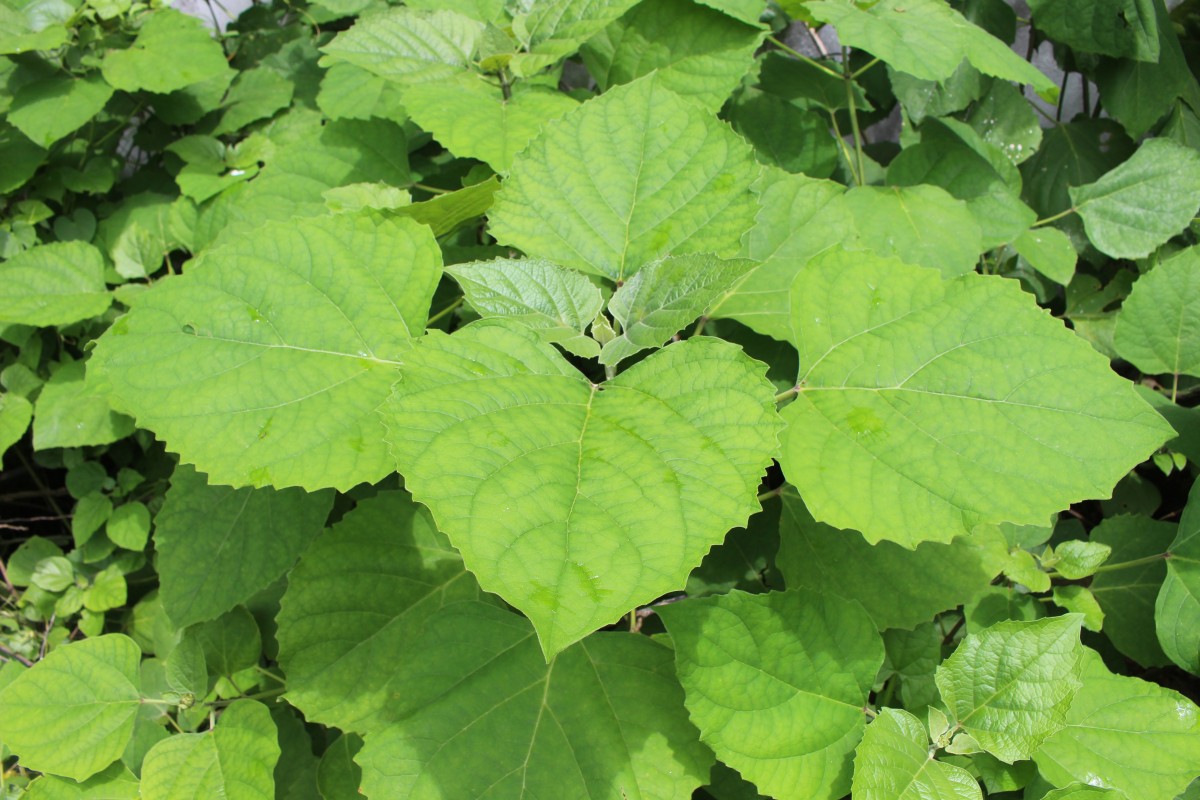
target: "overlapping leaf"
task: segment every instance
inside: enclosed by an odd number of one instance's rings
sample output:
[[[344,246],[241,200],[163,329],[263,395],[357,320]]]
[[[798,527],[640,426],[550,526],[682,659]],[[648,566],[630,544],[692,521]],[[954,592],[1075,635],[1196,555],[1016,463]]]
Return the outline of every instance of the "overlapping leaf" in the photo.
[[[44,326],[68,324],[101,314],[111,306],[112,299],[105,286],[103,257],[93,246],[80,242],[63,242],[43,245],[27,250],[0,264],[0,318],[7,322]]]
[[[915,716],[903,710],[884,708],[868,727],[856,753],[852,793],[857,800],[982,800],[983,796],[976,779],[962,767],[935,760],[930,753],[929,740],[925,727]]]
[[[1159,264],[1137,281],[1117,316],[1114,344],[1119,355],[1132,363],[1145,374],[1170,374],[1174,376],[1200,374],[1200,252],[1200,248],[1193,247],[1179,253]]]
[[[348,30],[335,37],[322,51],[328,55],[322,65],[340,62],[352,64],[379,76],[408,85],[452,77],[461,72],[468,63],[484,25],[452,10],[424,11],[398,7],[363,16]]]
[[[127,91],[145,90],[158,93],[168,93],[197,83],[226,75],[230,70],[221,46],[211,35],[200,19],[165,7],[146,18],[133,44],[126,50],[108,50],[101,66],[105,80],[113,87]]]
[[[1159,645],[1155,629],[1155,602],[1167,573],[1166,558],[1133,566],[1099,573],[1091,580],[1090,589],[1104,613],[1104,633],[1120,652],[1146,667],[1166,665],[1169,661]],[[1115,565],[1166,553],[1177,532],[1175,523],[1152,519],[1147,516],[1123,514],[1106,518],[1090,532],[1090,540],[1111,546],[1110,562]]]
[[[1182,515],[1176,536],[1168,549],[1167,574],[1156,600],[1154,617],[1159,642],[1167,656],[1178,665],[1194,674],[1200,674],[1200,498],[1200,489],[1194,486]]]

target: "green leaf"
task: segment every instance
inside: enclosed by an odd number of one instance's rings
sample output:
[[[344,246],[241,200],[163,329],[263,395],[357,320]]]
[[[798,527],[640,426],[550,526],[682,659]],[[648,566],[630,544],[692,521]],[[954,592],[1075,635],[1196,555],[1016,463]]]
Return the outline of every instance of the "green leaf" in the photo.
[[[295,563],[301,552],[322,529],[333,502],[333,492],[306,493],[296,489],[276,490],[210,486],[202,474],[183,464],[174,473],[163,506],[156,519],[154,535],[161,596],[166,615],[180,628],[220,616],[271,584]]]
[[[349,118],[366,120],[374,116],[402,123],[406,119],[401,98],[402,93],[400,85],[353,64],[335,61],[324,73],[316,100],[318,108],[331,119]]]
[[[362,739],[353,734],[342,734],[330,745],[322,756],[317,773],[317,785],[323,800],[356,800],[362,777],[361,769],[353,760],[363,745]]]
[[[215,40],[200,19],[169,8],[163,8],[146,17],[132,45],[125,50],[107,50],[101,68],[105,80],[116,89],[132,92],[142,90],[158,93],[168,93],[225,75],[230,69],[221,45]]]
[[[529,800],[536,797],[583,797],[621,800],[625,797],[686,798],[707,779],[713,759],[687,718],[668,649],[642,636],[611,632],[591,636],[545,664],[529,622],[498,608],[464,602],[443,610],[396,668],[396,684],[406,688],[392,703],[393,725],[366,737],[366,744],[355,760],[363,767],[362,792],[371,797],[499,797]]]
[[[690,716],[720,760],[734,768],[768,795],[834,800],[850,790],[851,754],[866,724],[863,708],[885,653],[874,623],[856,603],[803,590],[753,595],[737,592],[717,597],[691,600],[658,608],[674,642],[677,670]]]
[[[221,797],[230,800],[275,800],[273,769],[280,755],[275,726],[267,707],[251,700],[237,700],[222,713],[214,729],[207,732],[171,736],[155,745],[146,756],[142,770],[141,797],[145,800],[171,800],[184,797]]]
[[[114,92],[97,74],[84,78],[57,75],[25,84],[15,93],[8,115],[8,121],[39,146],[48,147],[85,124],[102,110]]]
[[[622,327],[620,335],[603,346],[600,356],[601,364],[613,365],[645,349],[660,347],[677,332],[703,314],[710,304],[757,265],[753,261],[742,259],[723,261],[709,254],[671,257],[648,264],[616,290],[608,306],[609,312]]]
[[[1089,238],[1099,250],[1115,258],[1142,258],[1186,227],[1197,212],[1200,189],[1200,153],[1168,139],[1150,139],[1143,143],[1132,157],[1094,182],[1070,190],[1071,201],[1082,219]]]
[[[1127,56],[1146,61],[1156,61],[1159,56],[1158,32],[1153,0],[1032,0],[1029,4],[1033,21],[1037,28],[1052,38],[1078,51],[1121,57]]]
[[[59,364],[44,385],[35,405],[34,436],[34,450],[42,450],[59,447],[76,447],[109,444],[130,435],[134,429],[133,420],[112,410],[106,398],[85,384],[85,364],[81,360]]]
[[[350,29],[339,34],[321,50],[327,55],[322,61],[322,67],[341,62],[352,64],[381,77],[410,86],[452,77],[461,72],[470,62],[471,54],[484,28],[483,24],[453,11],[441,10],[430,12],[401,8],[392,8],[379,12],[362,15]]]
[[[295,84],[274,70],[267,67],[258,67],[240,72],[233,82],[225,97],[219,122],[212,132],[213,137],[236,132],[253,122],[271,117],[280,110],[288,107],[292,100]]]
[[[1166,562],[1166,576],[1158,595],[1154,614],[1159,643],[1167,656],[1176,664],[1194,674],[1200,674],[1200,498],[1200,488],[1193,486],[1179,523],[1176,536],[1168,548],[1169,557]]]
[[[1168,661],[1158,642],[1155,630],[1155,601],[1167,573],[1166,559],[1156,559],[1140,565],[1098,573],[1091,582],[1090,589],[1105,615],[1104,632],[1120,652],[1146,667],[1167,665]],[[1110,560],[1114,565],[1165,553],[1176,534],[1177,527],[1174,523],[1155,520],[1147,516],[1121,515],[1106,518],[1090,532],[1090,540],[1111,546]]]
[[[1054,790],[1042,796],[1041,800],[1125,800],[1125,794],[1111,789],[1075,783],[1065,788]]]
[[[809,264],[792,285],[793,340],[800,353],[799,395],[781,414],[786,422],[781,463],[789,481],[796,485],[814,517],[835,526],[860,530],[870,542],[886,538],[910,547],[924,540],[947,541],[983,522],[1038,523],[1075,500],[1108,495],[1116,481],[1171,434],[1126,382],[1112,373],[1107,360],[1049,316],[1013,280],[970,274],[946,282],[931,270],[860,260],[831,269]]]
[[[490,210],[495,195],[500,185],[498,178],[494,176],[483,181],[446,194],[438,195],[426,201],[412,204],[392,211],[389,216],[410,218],[419,223],[429,226],[435,236],[442,236],[457,229],[464,223],[480,216]]]
[[[140,800],[139,780],[124,764],[116,763],[80,783],[51,775],[43,775],[28,786],[27,793],[21,796],[30,800]]]
[[[117,545],[129,550],[140,551],[144,549],[149,537],[151,526],[151,516],[146,506],[142,502],[134,501],[123,504],[114,509],[106,524],[106,532],[110,540]]]
[[[982,800],[983,796],[978,783],[971,774],[961,767],[935,760],[929,752],[929,737],[919,719],[906,711],[886,708],[869,725],[856,752],[853,785],[853,795],[856,800]]]
[[[937,702],[938,695],[934,677],[936,668],[942,657],[942,642],[944,634],[935,622],[927,620],[915,626],[912,630],[890,629],[883,632],[886,657],[884,670],[881,674],[890,673],[889,681],[899,681],[899,698],[903,707],[915,709],[928,708]]]
[[[782,495],[781,540],[777,564],[790,588],[804,587],[860,603],[879,628],[911,628],[936,614],[967,602],[984,590],[998,574],[1006,555],[1004,543],[993,528],[984,527],[971,534],[960,536],[949,543],[923,542],[914,551],[891,542],[868,543],[857,531],[841,531],[814,521],[801,499],[788,490]]]
[[[140,704],[138,668],[142,652],[132,640],[121,634],[107,634],[58,647],[0,691],[0,741],[18,756],[24,769],[51,773],[83,781],[119,759],[133,732],[134,719]]]
[[[597,34],[636,4],[638,0],[559,0],[555,2],[525,3],[522,8],[524,12],[514,16],[512,28],[514,34],[529,53],[514,55],[511,64],[517,76],[530,76],[578,50],[580,45]]]
[[[548,657],[637,606],[684,585],[688,573],[725,534],[757,510],[756,486],[777,445],[773,390],[760,365],[726,342],[697,336],[652,355],[601,387],[590,382],[533,332],[505,321],[483,320],[448,336],[432,331],[406,358],[404,376],[382,409],[393,453],[414,497],[428,506],[485,590],[494,591],[532,619]],[[446,462],[460,465],[453,481],[444,480]]]
[[[330,211],[334,213],[357,213],[366,209],[383,210],[393,210],[409,206],[412,201],[411,194],[406,190],[393,187],[381,182],[373,183],[357,183],[325,190],[322,194]]]
[[[166,657],[164,667],[167,684],[172,690],[182,694],[189,693],[200,699],[208,693],[209,679],[205,654],[198,638],[185,635]]]
[[[919,184],[905,187],[856,187],[847,192],[842,201],[853,215],[862,246],[883,256],[894,257],[907,263],[939,269],[946,278],[972,271],[978,263],[980,253],[985,249],[984,232],[966,204],[936,185]],[[931,225],[924,221],[938,219],[939,225]],[[991,176],[984,176],[985,186]]]
[[[1068,236],[1055,228],[1043,227],[1025,231],[1013,241],[1013,248],[1040,273],[1056,283],[1065,286],[1069,283],[1074,275],[1077,261],[1077,254]]]
[[[1111,549],[1108,545],[1093,541],[1075,540],[1068,540],[1056,545],[1054,549],[1055,562],[1053,566],[1058,573],[1069,580],[1079,580],[1093,575],[1099,567],[1107,561],[1111,553]]]
[[[488,262],[474,262],[447,267],[445,271],[457,281],[471,307],[484,318],[503,317],[514,319],[537,331],[543,341],[560,344],[569,351],[587,359],[599,356],[598,345],[583,332],[601,310],[604,302],[599,288],[583,275],[543,259],[496,259]]]
[[[1054,603],[1069,612],[1082,614],[1084,619],[1084,627],[1091,631],[1100,631],[1103,627],[1104,613],[1092,592],[1088,588],[1078,585],[1056,585],[1053,590],[1053,597]]]
[[[725,113],[735,130],[749,141],[755,148],[756,157],[763,163],[772,164],[792,173],[801,173],[814,177],[830,177],[837,166],[839,155],[837,142],[828,131],[828,116],[816,110],[804,110],[781,98],[751,89],[741,91]]]
[[[1200,375],[1200,314],[1196,310],[1200,303],[1200,247],[1191,247],[1160,263],[1138,279],[1117,315],[1114,344],[1119,355],[1146,374],[1172,374],[1177,381],[1179,375]]]
[[[249,668],[258,663],[262,650],[261,633],[254,618],[245,606],[239,606],[214,620],[199,623],[188,628],[184,633],[184,639],[193,639],[203,650],[208,673],[213,677],[229,677],[241,670]]]
[[[39,326],[64,325],[97,316],[109,308],[112,300],[105,287],[103,257],[97,249],[80,241],[40,245],[25,251],[0,264],[0,314],[6,322]]]
[[[1048,90],[1055,86],[1047,77],[1015,53],[1004,43],[972,24],[942,0],[880,0],[863,9],[849,0],[818,0],[806,4],[806,8],[816,19],[836,26],[842,44],[866,50],[897,69],[923,79],[937,81],[950,77],[965,58],[983,73],[1003,79],[1032,85],[1035,90]]]
[[[752,152],[742,139],[695,104],[673,93],[654,75],[611,90],[552,123],[518,156],[490,217],[490,232],[500,241],[564,265],[617,280],[627,279],[645,264],[669,254],[708,252],[721,256],[735,255],[740,235],[750,227],[756,207],[748,189],[756,174]],[[667,160],[666,152],[682,156]]]
[[[1111,674],[1095,652],[1086,650],[1083,661],[1083,686],[1066,715],[1066,727],[1047,740],[1033,756],[1042,775],[1057,787],[1077,782],[1119,790],[1137,800],[1170,800],[1182,792],[1200,772],[1200,709],[1180,694],[1136,678]]]
[[[218,484],[345,489],[357,483],[377,481],[394,469],[382,443],[383,429],[373,410],[389,391],[410,338],[421,333],[440,272],[440,254],[429,229],[405,220],[384,220],[364,215],[337,215],[312,220],[303,225],[270,223],[251,236],[233,238],[199,258],[184,274],[161,282],[135,299],[134,308],[102,337],[91,362],[112,393],[114,405],[130,413]]]
[[[64,557],[56,556],[39,561],[32,574],[31,583],[35,586],[48,592],[61,592],[74,584],[75,577],[73,564]]]
[[[0,458],[2,458],[7,449],[20,440],[24,435],[29,426],[32,416],[33,405],[21,395],[10,392],[0,393]]]
[[[35,174],[47,155],[46,150],[33,143],[16,129],[4,122],[0,122],[0,193],[9,193],[22,186]]]
[[[407,652],[428,618],[446,603],[477,598],[479,590],[443,534],[437,531],[427,510],[414,504],[406,492],[388,491],[362,502],[338,524],[315,540],[291,573],[278,617],[279,661],[288,678],[288,699],[311,720],[358,732],[378,728],[390,708],[392,696],[406,691],[395,681],[395,665]]]
[[[983,140],[999,148],[1015,164],[1020,164],[1035,154],[1043,138],[1043,133],[1038,116],[1019,89],[1006,82],[996,81],[988,93],[975,104],[966,120],[979,134]]]
[[[936,683],[956,725],[977,740],[990,753],[1006,763],[1029,758],[1047,738],[1062,729],[1066,722],[1066,713],[1081,684],[1078,677],[1083,648],[1078,637],[1083,617],[1072,614],[1025,623],[1016,621],[1000,623],[977,634],[969,634],[937,671]]]

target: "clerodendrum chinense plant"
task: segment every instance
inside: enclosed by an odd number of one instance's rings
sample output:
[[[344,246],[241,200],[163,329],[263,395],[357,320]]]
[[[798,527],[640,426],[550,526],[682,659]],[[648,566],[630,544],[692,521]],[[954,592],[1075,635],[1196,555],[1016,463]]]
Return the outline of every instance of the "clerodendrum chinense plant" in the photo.
[[[1142,0],[1029,0],[1018,15],[1002,0],[552,0],[322,0],[254,6],[217,38],[192,16],[127,0],[0,0],[0,453],[5,451],[0,704],[3,798],[309,798],[838,800],[1166,800],[1199,798],[1200,489],[1188,496],[1200,459],[1200,141],[1197,4]],[[1065,73],[1058,87],[1020,52]]]

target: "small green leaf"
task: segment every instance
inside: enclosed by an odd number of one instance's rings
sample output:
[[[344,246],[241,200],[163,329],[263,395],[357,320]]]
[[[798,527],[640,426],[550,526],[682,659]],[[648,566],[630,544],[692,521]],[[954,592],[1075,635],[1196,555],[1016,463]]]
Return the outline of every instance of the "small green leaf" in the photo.
[[[10,392],[0,393],[0,458],[2,458],[7,449],[20,440],[24,435],[29,426],[32,417],[33,405],[21,395]]]
[[[132,501],[115,508],[106,524],[106,532],[109,539],[115,544],[128,550],[139,551],[144,549],[148,540],[151,528],[151,516],[147,507],[142,502]]]
[[[1176,664],[1194,674],[1200,674],[1200,484],[1192,489],[1182,515],[1175,538],[1168,548],[1169,557],[1166,562],[1167,573],[1157,598],[1154,617],[1159,642],[1166,655]]]
[[[1084,651],[1078,636],[1083,617],[1073,614],[1026,623],[1015,621],[997,624],[977,634],[970,634],[937,670],[936,683],[956,725],[976,739],[988,752],[1007,763],[1031,757],[1038,747],[1066,724],[1066,714],[1079,687],[1080,660]]]
[[[194,84],[224,76],[230,69],[223,50],[200,19],[169,8],[162,8],[146,17],[133,44],[126,50],[107,50],[101,67],[105,80],[115,88],[130,92],[145,90],[161,94],[176,91]]]
[[[1091,576],[1110,557],[1112,547],[1098,542],[1079,540],[1067,540],[1055,546],[1054,553],[1056,560],[1053,568],[1061,575],[1069,580],[1078,580]]]
[[[1067,611],[1083,615],[1084,627],[1091,631],[1100,631],[1103,627],[1104,613],[1092,592],[1086,587],[1076,585],[1054,586],[1053,593],[1054,603]]]
[[[58,75],[25,84],[15,93],[7,119],[31,140],[42,147],[48,147],[82,126],[103,110],[114,90],[96,74],[83,78]]]
[[[74,584],[75,578],[74,565],[64,557],[54,556],[40,560],[32,573],[31,584],[48,592],[58,593],[63,591]]]
[[[466,222],[475,219],[484,214],[492,207],[500,182],[495,175],[486,180],[446,194],[438,195],[426,201],[411,204],[394,210],[389,216],[406,217],[429,227],[435,236],[442,236],[456,230]]]
[[[204,650],[197,637],[184,636],[166,657],[164,666],[167,683],[172,690],[181,694],[191,693],[199,699],[207,694],[209,684],[207,666]]]
[[[203,652],[209,675],[213,677],[229,677],[258,663],[262,650],[261,633],[254,618],[245,606],[238,606],[216,619],[191,626],[184,633],[184,639],[193,639]]]
[[[78,782],[52,775],[44,775],[30,784],[24,797],[30,800],[140,800],[138,777],[132,773],[126,765],[121,763],[114,764],[82,782]]]
[[[923,725],[914,715],[902,710],[884,708],[868,727],[856,751],[852,792],[855,800],[983,800],[977,780],[963,768],[935,760],[930,753],[929,740]]]
[[[109,308],[112,299],[105,286],[103,257],[97,249],[80,241],[41,245],[27,250],[0,264],[0,316],[6,322],[39,326],[64,325],[97,316]]]
[[[1074,274],[1077,261],[1077,255],[1069,237],[1055,228],[1043,227],[1026,231],[1013,241],[1013,248],[1041,274],[1061,285],[1069,284]]]
[[[117,564],[111,564],[94,576],[91,586],[86,589],[83,598],[83,607],[90,611],[97,612],[102,612],[118,608],[126,604],[127,596],[127,587],[124,575]]]
[[[1200,294],[1200,247],[1191,247],[1158,264],[1138,279],[1117,315],[1114,344],[1119,355],[1146,374],[1200,375]]]

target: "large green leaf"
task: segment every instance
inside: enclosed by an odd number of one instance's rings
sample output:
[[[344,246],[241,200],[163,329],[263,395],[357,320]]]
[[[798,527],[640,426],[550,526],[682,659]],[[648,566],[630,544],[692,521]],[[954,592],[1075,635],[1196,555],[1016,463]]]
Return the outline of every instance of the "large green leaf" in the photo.
[[[23,768],[69,777],[82,782],[120,758],[133,733],[134,719],[141,704],[139,670],[141,651],[132,639],[120,634],[110,634],[60,646],[0,690],[0,742],[17,755]]]
[[[668,90],[656,75],[611,90],[551,124],[518,157],[492,211],[490,232],[500,241],[562,264],[617,280],[627,279],[646,263],[669,254],[708,252],[723,256],[735,255],[742,232],[751,227],[756,206],[748,188],[757,174],[752,152],[742,139],[700,107]]]
[[[484,28],[483,24],[450,10],[422,11],[400,7],[362,15],[350,29],[339,34],[321,50],[328,55],[322,61],[323,67],[340,62],[352,64],[379,76],[410,85],[451,77],[463,71],[468,64],[476,43]]]
[[[782,496],[780,551],[775,561],[790,588],[804,587],[859,602],[881,630],[888,628],[911,628],[936,614],[975,599],[999,573],[1007,556],[1004,541],[993,526],[984,526],[972,533],[960,536],[949,543],[925,542],[911,550],[887,540],[871,545],[857,531],[842,531],[814,521],[799,496],[788,490]]]
[[[204,475],[183,464],[173,473],[163,506],[155,520],[154,536],[162,604],[171,621],[179,628],[218,617],[270,585],[292,566],[309,542],[320,532],[334,500],[331,491],[308,493],[295,489],[239,489],[209,485]]]
[[[1088,237],[1099,250],[1115,258],[1142,258],[1188,226],[1200,206],[1200,153],[1169,139],[1150,139],[1143,143],[1132,157],[1094,182],[1070,190],[1071,200],[1083,221]]]
[[[1072,501],[1107,496],[1118,479],[1171,435],[1171,431],[1089,345],[1046,314],[1015,281],[973,274],[946,281],[934,271],[862,258],[855,263],[808,265],[792,284],[793,341],[800,352],[799,394],[781,413],[786,422],[781,465],[817,520],[861,531],[870,542],[887,539],[912,547],[921,540],[948,541],[984,522],[1040,523]]]
[[[392,725],[369,736],[355,760],[363,767],[362,791],[370,797],[392,797],[617,800],[644,798],[685,799],[707,779],[713,758],[686,717],[682,692],[674,674],[670,650],[643,637],[622,633],[600,633],[584,640],[545,664],[528,621],[495,607],[466,602],[444,609],[396,668],[396,685],[404,687],[391,704]]]
[[[102,110],[113,93],[113,89],[96,74],[85,78],[57,75],[25,84],[15,93],[7,119],[31,140],[43,147],[47,147],[81,127]]]
[[[1173,662],[1194,674],[1200,674],[1200,486],[1194,485],[1180,521],[1175,539],[1168,548],[1167,573],[1155,605],[1155,622],[1159,642],[1165,653]]]
[[[1008,763],[1029,758],[1047,738],[1063,728],[1067,711],[1081,684],[1079,678],[1083,648],[1079,638],[1082,616],[1070,614],[1031,622],[1010,621],[997,624],[977,634],[968,635],[949,658],[938,667],[935,680],[956,728],[961,728],[991,754]]]
[[[377,481],[394,469],[383,444],[383,429],[373,410],[388,393],[411,337],[421,334],[440,271],[440,253],[429,229],[404,219],[383,220],[363,214],[320,217],[302,225],[273,223],[207,252],[179,277],[169,278],[136,298],[132,312],[118,321],[101,339],[91,363],[108,384],[116,406],[130,413],[218,484],[345,489],[357,483]]]
[[[1037,28],[1052,38],[1080,51],[1119,57],[1127,56],[1149,61],[1155,61],[1159,55],[1158,34],[1154,0],[1032,0],[1029,4],[1033,21]]]
[[[1155,626],[1155,602],[1167,573],[1167,559],[1155,559],[1150,562],[1099,573],[1094,576],[1089,587],[1104,614],[1103,632],[1120,652],[1146,667],[1165,666],[1169,661],[1158,642]],[[1106,518],[1089,533],[1089,540],[1111,546],[1110,563],[1115,565],[1166,553],[1177,532],[1176,524],[1138,515],[1123,514]]]
[[[40,326],[63,325],[97,316],[109,308],[112,299],[105,286],[103,256],[94,246],[81,242],[61,242],[42,245],[29,249],[0,264],[0,319],[9,322]]]
[[[275,724],[267,708],[256,701],[237,700],[222,713],[214,729],[204,733],[190,733],[168,737],[157,744],[147,753],[142,769],[141,797],[145,800],[172,800],[207,797],[231,800],[275,800],[274,766],[281,753]]]
[[[1076,781],[1123,791],[1128,797],[1140,800],[1173,800],[1200,774],[1200,709],[1184,696],[1141,679],[1111,674],[1097,653],[1085,651],[1082,674],[1083,686],[1066,714],[1066,727],[1048,739],[1034,755],[1040,773],[1056,786],[1065,786]]]
[[[1193,247],[1179,253],[1155,266],[1151,271],[1138,279],[1117,316],[1114,345],[1119,355],[1132,363],[1145,374],[1172,374],[1177,382],[1179,375],[1200,375],[1200,247]]]
[[[288,678],[288,698],[310,719],[356,732],[378,728],[401,684],[393,684],[395,663],[406,655],[427,619],[446,603],[478,598],[476,582],[463,568],[461,559],[436,529],[428,512],[414,503],[406,492],[392,490],[363,501],[345,518],[311,545],[291,574],[278,617],[279,660]]]
[[[769,796],[835,800],[850,790],[851,755],[863,732],[866,717],[863,708],[884,656],[884,647],[873,623],[857,603],[801,590],[752,595],[739,592],[664,606],[659,609],[675,647],[677,670],[691,718],[721,761],[734,768]]]
[[[977,780],[963,768],[935,760],[930,753],[928,732],[922,722],[907,711],[885,708],[867,728],[864,736],[856,751],[853,784],[853,797],[857,800],[982,800],[983,796]]]
[[[897,69],[926,80],[939,81],[950,77],[965,59],[982,72],[1002,79],[1031,84],[1036,90],[1053,89],[1053,83],[1043,74],[1015,53],[1004,43],[968,21],[943,0],[880,0],[864,8],[849,0],[818,0],[804,5],[807,11],[820,21],[834,25],[843,44],[866,50]]]
[[[101,67],[104,78],[112,87],[131,92],[142,90],[158,93],[169,93],[197,83],[221,77],[230,71],[223,49],[199,18],[168,8],[163,8],[146,17],[133,44],[126,50],[107,50]]]
[[[590,383],[534,332],[506,321],[482,320],[450,336],[431,332],[406,358],[403,378],[382,410],[394,456],[414,497],[428,506],[485,590],[496,592],[532,619],[548,657],[632,609],[682,585],[707,551],[757,509],[756,486],[774,450],[778,425],[764,367],[727,342],[699,336],[655,353],[601,387]],[[454,464],[454,480],[446,480],[446,464]]]

